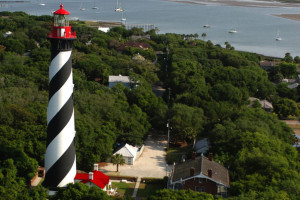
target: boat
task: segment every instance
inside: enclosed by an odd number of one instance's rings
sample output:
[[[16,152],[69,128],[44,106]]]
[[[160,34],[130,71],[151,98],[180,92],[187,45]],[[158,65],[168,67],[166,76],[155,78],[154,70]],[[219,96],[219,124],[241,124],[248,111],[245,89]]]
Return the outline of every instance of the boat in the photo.
[[[125,12],[122,12],[122,15],[121,22],[125,22],[126,20],[126,19],[123,14]]]
[[[47,4],[43,3],[38,4],[41,6],[45,6]]]
[[[121,7],[118,2],[118,0],[117,1],[115,11],[118,12],[123,12],[124,11]]]
[[[95,0],[94,1],[94,7],[93,5],[92,9],[98,9],[98,8],[95,3]]]
[[[275,40],[277,41],[281,41],[282,39],[279,34],[279,32],[278,30]]]
[[[123,12],[123,9],[119,8],[116,8],[115,11],[118,12]]]
[[[202,27],[206,28],[210,28],[211,26],[207,24]]]
[[[116,7],[115,10],[117,12],[123,12],[124,10],[120,7]]]
[[[237,33],[237,30],[233,29],[232,29],[228,32],[231,33]]]
[[[275,39],[278,41],[281,41],[283,39],[279,36],[278,35]]]
[[[80,8],[81,11],[85,11],[86,9],[85,7],[84,9],[82,2]]]

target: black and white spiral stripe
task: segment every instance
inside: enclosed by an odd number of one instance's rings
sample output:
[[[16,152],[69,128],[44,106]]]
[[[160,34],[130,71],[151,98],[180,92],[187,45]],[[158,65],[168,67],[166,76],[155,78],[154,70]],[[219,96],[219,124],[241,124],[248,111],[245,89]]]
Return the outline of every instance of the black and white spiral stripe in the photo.
[[[47,111],[47,121],[48,125],[47,130],[47,145],[45,157],[45,166],[46,176],[43,185],[48,188],[63,187],[69,183],[73,183],[76,172],[75,140],[75,127],[74,118],[73,95],[73,80],[72,69],[71,50],[63,51],[52,51],[52,61],[49,70],[49,78],[50,82],[49,87],[49,101]]]

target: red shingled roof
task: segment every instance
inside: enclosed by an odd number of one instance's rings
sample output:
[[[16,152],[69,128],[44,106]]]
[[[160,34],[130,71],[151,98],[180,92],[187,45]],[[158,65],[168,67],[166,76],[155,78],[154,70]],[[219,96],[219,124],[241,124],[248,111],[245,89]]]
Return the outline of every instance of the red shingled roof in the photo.
[[[101,172],[99,171],[93,171],[93,180],[90,180],[89,178],[89,174],[87,173],[83,174],[81,173],[77,173],[74,179],[77,180],[81,180],[80,182],[84,183],[91,182],[96,185],[102,188],[102,190],[105,186],[105,185],[109,183],[109,177]]]

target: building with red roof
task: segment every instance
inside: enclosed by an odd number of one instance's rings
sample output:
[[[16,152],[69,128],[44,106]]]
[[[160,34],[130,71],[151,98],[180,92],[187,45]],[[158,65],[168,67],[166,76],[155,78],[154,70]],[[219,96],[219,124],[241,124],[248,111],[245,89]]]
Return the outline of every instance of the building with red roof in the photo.
[[[110,185],[109,177],[101,172],[102,171],[98,171],[98,164],[94,164],[94,169],[92,172],[86,173],[77,173],[74,179],[76,183],[77,182],[80,182],[86,184],[90,186],[97,186],[101,188],[105,191],[106,191],[106,185]]]

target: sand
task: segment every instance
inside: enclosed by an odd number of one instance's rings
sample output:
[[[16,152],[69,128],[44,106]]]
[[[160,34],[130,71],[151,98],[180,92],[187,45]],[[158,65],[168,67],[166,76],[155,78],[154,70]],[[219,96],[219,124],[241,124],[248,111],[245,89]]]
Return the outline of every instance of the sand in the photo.
[[[300,21],[300,14],[275,14],[274,16],[280,17],[292,20],[299,21]]]
[[[169,1],[181,3],[198,4],[202,5],[221,4],[232,6],[254,7],[300,7],[300,3],[288,3],[278,2],[270,0],[167,0],[165,1]]]
[[[204,5],[219,4],[230,6],[234,6],[253,7],[259,7],[263,8],[274,7],[300,7],[300,3],[287,3],[277,2],[269,0],[262,0],[264,1],[256,0],[251,1],[235,0],[166,0],[164,1],[169,1],[181,3]],[[300,21],[300,14],[274,14],[274,16],[280,17],[292,20]]]

